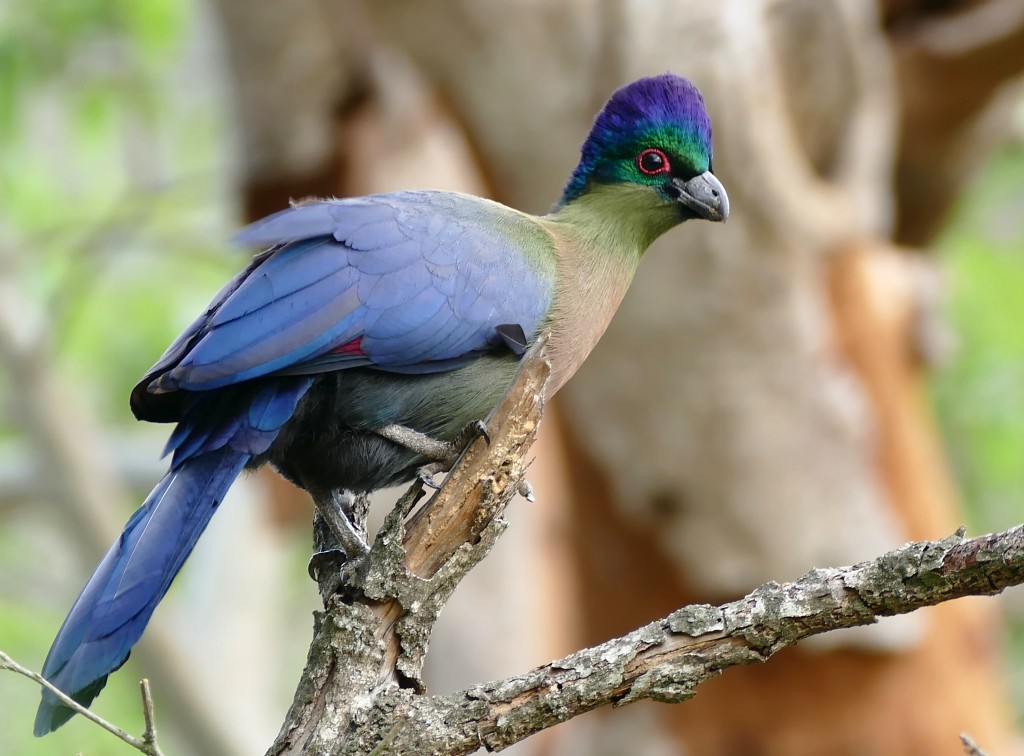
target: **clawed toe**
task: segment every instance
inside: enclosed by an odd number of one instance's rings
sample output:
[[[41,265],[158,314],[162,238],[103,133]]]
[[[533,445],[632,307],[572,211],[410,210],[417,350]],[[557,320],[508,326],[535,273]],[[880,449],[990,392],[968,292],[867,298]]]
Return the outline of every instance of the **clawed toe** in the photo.
[[[307,565],[307,571],[311,579],[318,582],[321,574],[326,568],[337,572],[345,564],[349,561],[344,551],[340,549],[328,549],[323,551],[318,551],[311,556]]]
[[[345,587],[353,585],[353,576],[359,572],[366,560],[366,554],[351,560],[342,549],[328,549],[313,554],[308,563],[307,568],[309,575],[318,585],[318,589],[326,605],[329,599],[336,594],[343,591]]]
[[[441,486],[433,481],[433,476],[439,473],[447,472],[451,469],[451,465],[446,465],[440,462],[434,462],[421,466],[417,471],[417,478],[426,486],[435,490],[439,490]]]
[[[484,421],[477,420],[470,423],[461,431],[454,444],[458,446],[460,451],[471,443],[477,438],[483,438],[488,445],[492,442]]]

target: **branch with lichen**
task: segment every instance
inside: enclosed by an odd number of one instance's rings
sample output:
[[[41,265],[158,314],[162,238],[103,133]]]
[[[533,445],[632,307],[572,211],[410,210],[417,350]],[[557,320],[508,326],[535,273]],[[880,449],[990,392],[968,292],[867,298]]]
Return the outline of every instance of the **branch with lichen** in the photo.
[[[429,636],[440,610],[463,577],[487,554],[505,527],[501,516],[525,471],[525,456],[535,436],[543,409],[547,367],[542,345],[530,351],[513,385],[488,422],[489,443],[481,438],[472,444],[438,493],[409,518],[423,492],[419,484],[411,488],[388,518],[364,563],[342,581],[327,573],[317,575],[322,586],[331,586],[324,612],[317,614],[314,640],[295,699],[270,754],[470,754],[482,747],[498,751],[535,733],[603,705],[619,706],[644,698],[667,702],[685,702],[702,682],[733,666],[765,662],[775,652],[811,635],[875,622],[878,617],[899,614],[967,595],[990,595],[1024,581],[1024,527],[966,540],[962,531],[940,541],[912,543],[869,562],[848,567],[813,570],[792,583],[767,583],[740,600],[719,606],[691,605],[630,633],[513,677],[443,696],[426,695],[420,674]]]
[[[408,491],[388,517],[365,560],[357,567],[320,560],[315,571],[325,599],[325,610],[317,614],[314,638],[296,696],[270,754],[361,754],[366,753],[469,754],[483,747],[496,751],[547,728],[603,705],[619,706],[644,698],[667,702],[685,702],[702,682],[733,666],[765,662],[774,653],[810,635],[874,622],[878,617],[903,613],[966,595],[990,595],[1024,581],[1024,525],[1001,533],[966,540],[962,531],[940,541],[912,543],[869,562],[849,567],[813,570],[791,584],[769,583],[730,604],[688,606],[633,632],[513,677],[443,696],[426,695],[420,675],[431,630],[445,602],[465,575],[488,553],[506,526],[501,514],[518,489],[543,410],[548,370],[543,342],[530,351],[510,389],[487,423],[488,438],[477,439],[467,450],[441,489],[414,513],[424,491],[418,483]],[[146,753],[157,753],[150,703],[146,703],[148,731],[141,741],[103,722],[99,724]],[[44,681],[2,656],[0,666]]]
[[[295,698],[270,754],[361,754],[365,753],[470,754],[481,747],[497,751],[549,727],[604,705],[620,706],[644,698],[667,702],[685,702],[702,682],[734,666],[764,662],[777,651],[811,635],[875,622],[878,617],[899,614],[967,595],[991,595],[1024,581],[1024,524],[1004,532],[967,539],[961,531],[941,541],[911,543],[874,560],[849,567],[813,570],[792,583],[767,583],[740,600],[719,606],[691,605],[628,634],[510,678],[443,696],[426,695],[420,675],[431,630],[444,604],[465,575],[486,556],[506,526],[501,516],[524,476],[527,453],[538,431],[549,368],[542,342],[529,352],[514,382],[487,424],[487,436],[474,441],[439,491],[413,513],[424,492],[415,484],[401,499],[377,535],[367,558],[355,567],[322,559],[315,569],[326,606],[316,617],[315,635]],[[145,753],[157,754],[151,702],[144,688],[147,728],[142,739],[132,737],[87,712],[80,712]],[[0,668],[16,671],[48,686],[40,677],[0,655]]]

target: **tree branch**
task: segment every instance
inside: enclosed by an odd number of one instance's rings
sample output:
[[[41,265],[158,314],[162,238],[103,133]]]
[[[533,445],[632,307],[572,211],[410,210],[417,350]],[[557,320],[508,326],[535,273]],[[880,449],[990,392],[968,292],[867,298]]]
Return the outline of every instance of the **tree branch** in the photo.
[[[673,703],[692,698],[698,685],[730,667],[765,662],[772,654],[809,636],[838,629],[874,623],[879,617],[900,614],[969,595],[991,595],[1024,581],[1024,528],[1024,524],[1004,532],[964,540],[962,531],[943,540],[911,543],[874,560],[849,567],[812,570],[793,583],[767,583],[738,601],[718,606],[691,605],[623,636],[537,668],[524,675],[468,689],[453,695],[425,699],[403,724],[412,737],[394,740],[395,747],[413,744],[424,753],[470,753],[477,747],[499,750],[538,731],[605,704],[622,705],[644,698]],[[449,730],[473,731],[479,739],[460,750],[435,750],[435,742],[419,735],[430,721],[444,721]]]
[[[487,438],[478,438],[469,446],[439,491],[406,522],[423,493],[421,483],[413,485],[386,519],[366,559],[355,570],[342,566],[340,576],[320,563],[315,573],[323,595],[328,595],[325,612],[316,614],[314,637],[294,701],[270,754],[331,753],[371,753],[394,735],[392,724],[401,721],[396,712],[407,708],[424,693],[420,674],[430,635],[441,609],[462,578],[488,553],[506,526],[501,516],[523,478],[526,468],[525,455],[535,439],[543,409],[549,367],[546,356],[546,338],[542,338],[528,351],[511,386],[487,422]]]
[[[976,744],[970,736],[963,732],[960,736],[961,743],[964,747],[964,752],[969,756],[987,756]]]
[[[875,622],[878,617],[900,614],[968,595],[991,595],[1024,581],[1024,525],[1002,532],[965,540],[961,532],[942,540],[911,543],[874,560],[849,567],[813,570],[791,584],[767,583],[740,600],[719,606],[692,605],[623,636],[542,666],[523,675],[470,688],[450,696],[413,696],[389,713],[388,728],[375,734],[380,744],[386,736],[388,753],[470,754],[481,747],[498,751],[539,731],[606,704],[623,705],[644,698],[673,703],[692,698],[698,685],[730,667],[764,662],[775,653],[811,635]],[[353,753],[351,749],[337,746],[331,753]]]
[[[538,429],[548,368],[542,343],[530,351],[511,388],[487,424],[491,443],[479,438],[467,451],[440,491],[407,522],[406,518],[423,493],[419,485],[412,487],[388,518],[364,564],[327,600],[327,611],[317,615],[316,635],[296,698],[271,753],[367,753],[384,746],[391,753],[469,754],[481,747],[497,751],[546,728],[606,704],[621,705],[644,698],[676,703],[690,698],[699,684],[735,665],[758,663],[809,635],[873,622],[880,616],[904,613],[966,595],[991,595],[1024,581],[1024,525],[993,535],[964,540],[962,531],[941,541],[912,543],[877,559],[851,567],[813,570],[792,584],[767,583],[741,600],[720,606],[692,605],[628,634],[517,676],[445,696],[425,696],[419,674],[433,623],[457,584],[489,551],[505,527],[500,517],[523,476],[526,455]],[[146,733],[140,741],[87,712],[81,713],[146,753],[158,753],[146,689]],[[0,666],[48,683],[2,655]]]
[[[967,595],[991,595],[1024,581],[1024,527],[966,540],[962,531],[940,541],[911,543],[874,560],[845,568],[815,569],[793,583],[767,583],[740,600],[719,606],[692,605],[625,635],[516,676],[444,696],[425,696],[419,674],[431,629],[439,611],[460,580],[488,552],[505,526],[500,516],[515,491],[542,412],[547,366],[542,348],[534,348],[487,426],[492,442],[475,441],[438,493],[406,523],[407,516],[423,492],[417,484],[401,499],[376,538],[367,560],[327,602],[326,611],[317,615],[314,641],[292,708],[270,753],[356,754],[361,753],[470,754],[481,747],[498,751],[539,731],[606,704],[623,705],[644,698],[677,703],[694,696],[696,686],[730,667],[764,662],[777,651],[811,635],[875,622],[878,617],[904,613]]]

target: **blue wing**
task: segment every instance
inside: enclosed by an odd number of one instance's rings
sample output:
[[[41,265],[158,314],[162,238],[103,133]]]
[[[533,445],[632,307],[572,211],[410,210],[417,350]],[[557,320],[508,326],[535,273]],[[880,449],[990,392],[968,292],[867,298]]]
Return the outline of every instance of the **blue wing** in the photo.
[[[301,205],[252,225],[240,237],[248,243],[273,245],[223,288],[205,312],[176,340],[132,393],[132,407],[141,419],[179,421],[170,439],[171,469],[133,516],[77,600],[55,640],[43,668],[44,676],[87,705],[124,661],[235,477],[252,459],[266,452],[319,372],[362,365],[398,372],[436,372],[450,369],[506,342],[519,347],[518,325],[532,338],[551,304],[554,258],[543,255],[543,245],[551,243],[543,229],[527,217],[485,200],[437,192],[410,193]],[[73,713],[45,691],[36,717],[36,735],[57,728]]]
[[[271,374],[307,374],[364,365],[395,372],[434,372],[452,369],[504,343],[496,327],[516,323],[532,339],[549,307],[553,291],[553,258],[542,253],[551,242],[542,228],[527,217],[496,204],[465,195],[423,191],[308,203],[288,209],[247,227],[238,237],[243,243],[274,245],[220,292],[207,311],[171,347],[134,392],[132,404],[146,416],[147,393],[208,390]]]

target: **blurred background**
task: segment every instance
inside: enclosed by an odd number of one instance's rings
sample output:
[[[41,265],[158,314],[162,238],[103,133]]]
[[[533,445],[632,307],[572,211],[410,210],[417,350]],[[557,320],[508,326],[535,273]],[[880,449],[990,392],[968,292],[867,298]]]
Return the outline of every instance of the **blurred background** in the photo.
[[[615,86],[668,69],[692,78],[704,92],[715,128],[715,167],[733,201],[728,225],[688,224],[655,245],[605,341],[549,410],[530,475],[539,501],[513,503],[508,534],[453,598],[434,635],[427,681],[436,693],[517,672],[636,627],[690,601],[729,601],[765,581],[872,557],[907,540],[1006,528],[1024,517],[1024,0],[723,0],[708,2],[293,0],[0,0],[0,648],[36,670],[85,577],[164,469],[158,453],[170,428],[135,424],[127,407],[128,390],[249,254],[228,244],[234,229],[297,198],[433,186],[482,194],[540,213],[557,200],[596,110]],[[646,704],[588,715],[516,746],[519,755],[550,754],[959,754],[962,730],[992,755],[1017,753],[1024,700],[1024,593],[1011,591],[997,599],[965,600],[786,650],[761,668],[732,670],[680,707]],[[310,506],[304,495],[264,472],[238,482],[123,671],[113,676],[95,709],[129,731],[143,730],[136,681],[152,679],[162,743],[168,753],[247,754],[265,751],[282,721],[300,671],[319,597],[308,576]],[[30,736],[38,692],[32,682],[0,674],[0,754],[128,754],[129,749],[79,717],[43,741]]]

